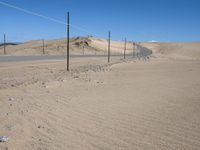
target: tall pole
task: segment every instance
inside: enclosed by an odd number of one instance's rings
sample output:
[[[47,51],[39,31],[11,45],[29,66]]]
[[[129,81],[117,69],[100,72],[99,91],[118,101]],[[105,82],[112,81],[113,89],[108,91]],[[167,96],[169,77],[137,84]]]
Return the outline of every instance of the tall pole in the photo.
[[[45,54],[44,43],[44,39],[43,42],[43,54]]]
[[[126,57],[126,39],[125,37],[124,49],[124,60]]]
[[[135,42],[133,42],[133,59],[135,55]]]
[[[6,35],[4,33],[4,55],[6,55]]]
[[[109,33],[108,37],[109,35],[108,42],[108,63],[110,63],[110,31]]]
[[[137,47],[137,42],[135,42],[135,53],[136,55]]]
[[[139,43],[135,42],[135,56],[138,57],[138,44]]]
[[[83,50],[83,56],[84,54],[84,44],[82,48]]]
[[[138,44],[138,51],[139,59],[140,61],[140,54],[141,56],[140,51],[141,53],[140,41]]]
[[[68,11],[67,16],[67,71],[69,71],[69,34],[70,24],[70,20],[69,16],[70,18],[69,13]]]

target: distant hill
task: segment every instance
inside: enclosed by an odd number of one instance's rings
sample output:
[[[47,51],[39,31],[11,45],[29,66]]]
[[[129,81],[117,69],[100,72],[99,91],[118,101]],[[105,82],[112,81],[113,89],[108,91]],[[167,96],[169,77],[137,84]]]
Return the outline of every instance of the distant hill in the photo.
[[[98,38],[90,36],[86,37],[78,37],[70,38],[70,54],[83,54],[87,55],[94,54],[105,54],[106,56],[108,49],[108,40],[106,39]],[[43,54],[43,41],[41,40],[32,40],[34,41],[30,41],[20,44],[15,45],[17,44],[16,43],[8,45],[7,45],[6,49],[6,53],[9,55],[39,55]],[[67,44],[67,40],[65,39],[56,39],[52,40],[45,40],[44,43],[45,54],[52,55],[59,55],[66,54]],[[111,41],[111,54],[123,54],[124,52],[124,41]],[[131,42],[127,42],[127,49],[126,53],[132,53],[133,51],[133,43]],[[0,55],[3,55],[3,48],[1,45],[0,50]]]
[[[154,55],[168,57],[173,58],[196,59],[200,59],[200,42],[180,43],[165,43],[152,41],[150,42],[144,42],[140,44],[144,47],[147,48],[146,51],[150,51],[147,53],[153,53]],[[86,37],[78,37],[70,38],[70,54],[83,54],[87,55],[94,54],[105,54],[106,56],[108,49],[108,41],[107,39],[92,37],[93,36],[90,36]],[[43,41],[41,40],[32,40],[34,41],[30,41],[23,43],[6,43],[6,54],[11,55],[42,55],[43,53]],[[45,40],[44,43],[45,54],[50,55],[59,55],[66,54],[67,44],[67,40],[65,39],[56,39],[52,40]],[[124,41],[111,41],[111,54],[123,54],[124,52]],[[132,42],[127,42],[127,49],[126,53],[132,53],[133,51],[134,46]],[[3,55],[3,45],[1,42],[0,47],[0,55]]]
[[[153,42],[155,43],[149,42],[145,42],[141,45],[151,50],[154,54],[158,54],[166,57],[173,58],[191,59],[200,59],[200,42],[196,42],[174,43],[169,43]]]
[[[22,43],[5,43],[6,46],[9,45],[18,45]],[[0,46],[3,46],[4,44],[4,43],[0,43]]]

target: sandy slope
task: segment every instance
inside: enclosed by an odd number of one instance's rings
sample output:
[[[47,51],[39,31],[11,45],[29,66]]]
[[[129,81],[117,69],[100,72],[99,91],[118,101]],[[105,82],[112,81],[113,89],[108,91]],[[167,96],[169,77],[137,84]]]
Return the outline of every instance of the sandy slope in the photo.
[[[0,64],[0,135],[4,135],[9,136],[9,141],[5,143],[0,143],[0,150],[8,149],[25,150],[29,149],[40,150],[48,149],[61,150],[69,149],[70,150],[96,150],[103,149],[110,150],[121,149],[162,150],[198,150],[200,146],[200,77],[200,62],[189,60],[187,61],[154,59],[147,63],[138,61],[136,62],[131,61],[119,63],[119,60],[111,60],[115,63],[109,67],[102,58],[100,59],[74,59],[71,73],[66,73],[64,68],[65,62],[39,62],[10,64]]]
[[[108,41],[105,39],[101,39],[93,37],[90,37],[91,42],[90,44],[91,46],[101,50],[102,49],[103,51],[104,49],[106,53],[107,52],[108,46]],[[124,49],[125,45],[124,41],[111,41],[111,50],[112,54],[122,54],[124,53]],[[135,48],[132,42],[127,42],[126,45],[126,53],[132,53],[133,49]]]
[[[14,46],[8,46],[6,47],[6,51],[8,55],[39,55],[43,54],[43,41],[41,40],[36,40],[38,41],[33,41],[25,42],[25,43]],[[45,53],[48,54],[65,54],[66,52],[67,43],[66,39],[58,39],[56,40],[45,40],[44,43],[45,47],[44,45]],[[71,53],[75,54],[78,53],[82,52],[82,49],[83,48],[79,47],[80,42],[83,42],[83,44],[81,45],[85,45],[84,41],[87,41],[87,38],[74,38],[70,39],[70,47]],[[92,50],[88,47],[86,46],[86,50],[88,51]],[[1,47],[1,52],[3,52],[3,47]]]
[[[101,39],[93,37],[79,37],[75,38],[71,38],[70,41],[70,50],[71,54],[103,54],[107,53],[108,45],[108,41],[105,39]],[[8,55],[39,55],[43,54],[43,43],[42,39],[37,41],[31,41],[18,45],[12,45],[6,46],[6,51]],[[53,55],[58,54],[65,54],[66,52],[66,48],[67,44],[66,39],[59,39],[55,40],[48,40],[44,41],[45,45],[45,53]],[[111,50],[112,54],[122,54],[124,51],[124,42],[112,41],[111,42]],[[133,50],[133,45],[131,42],[127,42],[127,53],[132,52]],[[0,55],[4,54],[3,53],[3,46],[1,46],[0,49]]]
[[[195,42],[191,43],[142,43],[143,46],[148,48],[152,50],[154,54],[162,54],[164,56],[173,58],[191,59],[200,59],[200,42]]]

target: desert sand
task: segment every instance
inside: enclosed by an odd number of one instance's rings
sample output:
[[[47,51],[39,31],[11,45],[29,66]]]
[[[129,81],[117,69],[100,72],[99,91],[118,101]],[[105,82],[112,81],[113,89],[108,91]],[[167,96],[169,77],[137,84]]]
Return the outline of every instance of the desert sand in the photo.
[[[200,59],[200,42],[182,43],[167,43],[153,42],[155,43],[143,42],[145,43],[141,43],[141,45],[147,48],[152,50],[154,54],[161,56],[161,55],[165,57],[165,56],[169,58],[180,59],[190,59],[188,60],[194,59],[192,60]]]
[[[83,54],[87,55],[102,54],[107,54],[108,44],[108,40],[105,39],[92,37],[88,36],[89,37],[80,37],[70,38],[70,50],[71,54]],[[6,51],[7,55],[39,55],[43,54],[43,40],[33,40],[35,41],[30,41],[17,45],[10,45],[6,46]],[[44,42],[44,46],[45,54],[51,55],[66,54],[67,40],[65,39],[56,39],[54,40],[45,40]],[[124,52],[124,42],[120,41],[111,41],[111,48],[112,54],[123,54]],[[127,46],[126,44],[127,49],[126,53],[132,53],[134,47],[132,42],[127,41]],[[0,46],[0,55],[3,55],[3,46]]]
[[[0,144],[0,149],[31,150],[45,150],[43,149],[64,150],[91,150],[114,150],[118,149],[129,150],[199,150],[200,144],[200,65],[198,44],[191,44],[194,48],[189,48],[183,44],[182,48],[169,51],[168,49],[160,49],[160,43],[141,43],[153,51],[149,63],[141,60],[133,59],[124,60],[117,58],[112,58],[109,65],[106,58],[79,58],[71,60],[70,72],[66,72],[66,61],[42,61],[10,63],[0,63],[0,134],[9,137],[8,141]],[[98,50],[103,41],[96,39],[92,44]],[[119,52],[119,47],[118,45],[115,52]],[[77,53],[82,53],[80,49]],[[170,47],[174,45],[169,43]]]

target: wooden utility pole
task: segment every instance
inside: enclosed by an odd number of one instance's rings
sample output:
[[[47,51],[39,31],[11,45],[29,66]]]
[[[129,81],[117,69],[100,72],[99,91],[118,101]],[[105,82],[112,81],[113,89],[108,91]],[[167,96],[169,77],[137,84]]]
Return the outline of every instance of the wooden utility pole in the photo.
[[[126,39],[125,37],[124,49],[124,60],[126,57]]]
[[[43,42],[43,54],[45,54],[44,43],[44,39]]]
[[[135,53],[135,42],[133,42],[133,55],[132,53],[133,57],[134,59]]]
[[[4,55],[6,55],[6,35],[4,33]]]
[[[110,33],[109,31],[108,40],[108,63],[110,63]]]
[[[141,52],[140,41],[138,44],[138,49],[137,47],[138,51],[138,55],[140,61]]]
[[[83,44],[82,51],[83,49],[83,56],[85,52],[84,51],[85,48]]]
[[[69,36],[70,24],[70,20],[69,11],[67,14],[67,71],[69,71]]]
[[[137,42],[135,42],[135,55],[137,51]]]

